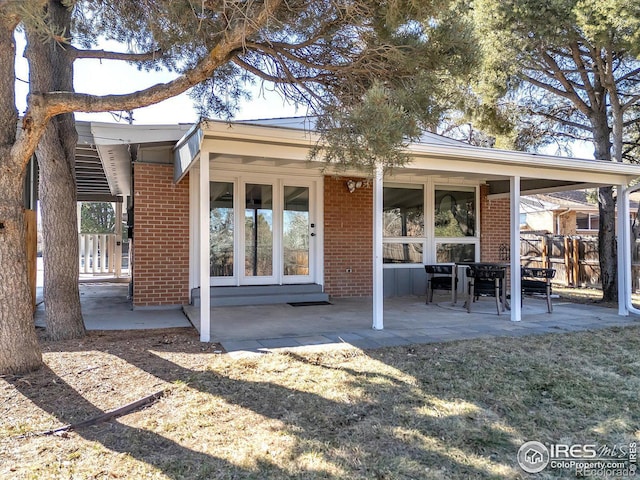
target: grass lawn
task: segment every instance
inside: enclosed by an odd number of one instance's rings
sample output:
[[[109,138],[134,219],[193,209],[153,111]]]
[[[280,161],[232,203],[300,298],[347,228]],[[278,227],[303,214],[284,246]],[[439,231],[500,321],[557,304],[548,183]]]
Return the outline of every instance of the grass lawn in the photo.
[[[201,344],[191,330],[140,332],[93,333],[81,341],[43,342],[46,368],[22,377],[0,377],[0,478],[79,478],[263,479],[296,478],[364,479],[573,478],[568,471],[549,471],[530,476],[517,467],[516,452],[523,442],[623,444],[640,437],[640,327],[628,327],[591,332],[453,342],[366,351],[347,349],[300,353],[274,353],[235,361],[217,352],[217,345]],[[35,435],[66,424],[80,422],[164,389],[164,396],[149,406],[113,420],[55,435]]]

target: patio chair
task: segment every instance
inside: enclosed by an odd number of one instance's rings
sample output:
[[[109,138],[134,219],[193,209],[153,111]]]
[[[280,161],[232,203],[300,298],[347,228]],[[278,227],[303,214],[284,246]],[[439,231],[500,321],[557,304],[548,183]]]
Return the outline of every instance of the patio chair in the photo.
[[[555,269],[549,268],[539,268],[521,267],[521,288],[522,294],[521,303],[525,294],[532,295],[545,295],[546,297],[548,313],[552,313],[552,307],[551,298],[552,288],[551,281],[555,275]]]
[[[436,264],[432,265],[425,265],[425,271],[427,275],[426,298],[426,305],[433,301],[433,294],[434,290],[442,290],[451,292],[452,296],[452,302],[454,305],[457,301],[457,291],[458,279],[456,275],[456,266],[453,264]]]
[[[496,301],[497,314],[500,315],[505,309],[503,294],[503,287],[506,271],[505,267],[494,265],[472,265],[467,268],[467,278],[469,279],[468,290],[468,297],[466,303],[467,312],[471,313],[471,304],[480,298],[480,296],[491,296],[495,297]]]

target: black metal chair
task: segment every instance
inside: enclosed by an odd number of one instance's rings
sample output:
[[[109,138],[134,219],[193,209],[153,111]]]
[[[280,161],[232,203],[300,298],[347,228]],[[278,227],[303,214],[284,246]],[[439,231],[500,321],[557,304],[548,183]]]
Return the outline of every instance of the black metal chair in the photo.
[[[522,298],[525,294],[530,295],[545,295],[547,304],[548,313],[552,313],[552,304],[551,300],[552,286],[551,282],[555,275],[556,270],[551,268],[541,268],[521,267],[521,284]]]
[[[467,277],[469,281],[468,288],[468,297],[466,303],[467,312],[471,313],[471,304],[481,296],[493,296],[496,300],[496,306],[498,315],[505,310],[504,286],[503,285],[506,273],[506,267],[495,265],[472,265],[467,268]]]
[[[427,275],[426,298],[426,302],[427,304],[433,301],[433,294],[434,290],[442,290],[451,292],[453,305],[457,302],[457,291],[458,279],[456,275],[456,266],[453,264],[435,264],[433,265],[425,265],[425,271]]]

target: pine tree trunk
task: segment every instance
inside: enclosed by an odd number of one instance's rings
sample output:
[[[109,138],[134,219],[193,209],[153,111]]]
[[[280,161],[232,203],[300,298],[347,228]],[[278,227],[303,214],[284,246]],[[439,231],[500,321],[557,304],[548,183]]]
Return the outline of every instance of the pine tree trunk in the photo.
[[[15,107],[14,62],[15,58],[14,30],[16,22],[0,15],[0,77],[4,79],[0,84],[0,374],[10,374],[21,373],[37,369],[43,364],[35,329],[31,293],[28,282],[23,201],[24,176],[26,164],[11,155],[11,148],[16,138],[18,115]]]
[[[36,153],[40,169],[40,178],[39,191],[41,210],[43,241],[44,287],[45,319],[48,336],[54,340],[80,338],[86,334],[81,311],[78,281],[79,274],[75,171],[73,157],[69,158],[62,145],[63,141],[76,138],[75,125],[70,133],[67,119],[56,118],[52,119],[40,141]]]
[[[5,175],[7,170],[3,169],[0,179],[0,248],[0,319],[0,374],[21,373],[37,369],[41,366],[42,360],[35,329],[31,294],[27,274],[26,244],[22,190],[23,177],[18,171],[13,175]],[[9,158],[8,148],[0,148],[0,158]]]
[[[616,302],[618,298],[617,285],[617,245],[615,227],[616,220],[615,211],[615,201],[613,197],[613,186],[599,188],[598,194],[599,212],[598,248],[599,254],[600,275],[604,302]],[[594,155],[596,159],[601,160],[611,161],[611,145],[608,121],[605,112],[598,112],[592,119],[595,151]]]
[[[45,320],[49,337],[55,340],[78,338],[86,335],[81,311],[78,281],[79,276],[75,165],[75,152],[77,136],[73,114],[64,114],[51,120],[38,145],[36,155],[40,171],[39,196],[40,200],[43,236],[44,292]],[[30,78],[32,91],[73,91],[73,59],[64,47],[53,40],[43,42],[37,32],[27,31],[27,55],[30,65]],[[71,29],[71,11],[59,0],[49,0],[47,8],[47,18],[53,30],[68,33]]]
[[[617,246],[615,226],[616,222],[615,209],[615,201],[613,195],[613,187],[601,187],[598,192],[599,204],[599,218],[598,243],[600,269],[600,273],[603,295],[603,301],[610,302],[614,302],[618,300],[617,281]]]

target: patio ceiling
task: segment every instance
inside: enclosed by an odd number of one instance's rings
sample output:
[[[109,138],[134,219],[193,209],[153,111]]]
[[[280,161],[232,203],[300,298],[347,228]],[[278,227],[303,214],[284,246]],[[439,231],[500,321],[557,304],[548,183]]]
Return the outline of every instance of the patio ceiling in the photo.
[[[75,122],[78,133],[78,143],[76,148],[75,165],[78,201],[116,201],[124,195],[130,195],[130,164],[131,158],[128,149],[116,153],[107,151],[100,145],[94,136],[89,122]],[[106,176],[109,171],[110,177]]]

